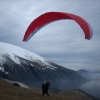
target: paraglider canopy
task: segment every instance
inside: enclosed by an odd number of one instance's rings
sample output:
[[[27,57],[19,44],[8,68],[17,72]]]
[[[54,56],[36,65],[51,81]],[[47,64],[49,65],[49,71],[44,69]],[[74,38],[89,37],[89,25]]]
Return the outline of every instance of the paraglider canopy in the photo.
[[[85,36],[85,39],[89,39],[88,40],[92,38],[93,32],[93,31],[90,25],[88,24],[90,23],[88,23],[82,18],[76,15],[68,13],[62,12],[49,12],[45,13],[41,15],[34,20],[32,22],[27,29],[24,36],[23,41],[27,41],[37,32],[43,27],[48,24],[54,21],[62,20],[63,19],[67,19],[76,21],[79,25],[83,31]]]

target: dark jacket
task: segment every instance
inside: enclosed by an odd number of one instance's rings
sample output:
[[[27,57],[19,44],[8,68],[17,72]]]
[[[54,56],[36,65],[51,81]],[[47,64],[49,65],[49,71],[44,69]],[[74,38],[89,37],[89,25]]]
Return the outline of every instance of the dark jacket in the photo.
[[[47,93],[49,88],[50,84],[49,82],[46,82],[41,85],[42,86],[43,94]]]

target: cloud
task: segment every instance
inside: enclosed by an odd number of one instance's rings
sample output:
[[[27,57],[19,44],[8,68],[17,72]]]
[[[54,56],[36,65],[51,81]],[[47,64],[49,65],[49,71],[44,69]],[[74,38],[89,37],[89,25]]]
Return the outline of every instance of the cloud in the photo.
[[[87,83],[81,87],[81,89],[94,96],[98,98],[100,98],[100,80],[98,81],[92,81]]]
[[[83,68],[91,70],[92,69],[96,71],[96,67],[98,71],[99,67],[100,63],[99,64],[100,55],[99,50],[100,52],[100,44],[99,46],[100,41],[99,36],[100,38],[100,28],[99,30],[100,22],[99,24],[100,13],[98,9],[100,9],[100,2],[99,0],[95,2],[94,0],[89,1],[85,0],[80,2],[80,0],[61,1],[51,0],[52,1],[47,0],[39,1],[28,1],[30,0],[22,1],[19,0],[15,1],[11,0],[9,1],[0,1],[0,41],[10,43],[19,46],[28,50],[36,53],[42,56],[47,59],[52,61],[65,67],[75,69],[79,69]],[[28,26],[32,21],[33,19],[48,11],[59,11],[72,13],[80,16],[86,20],[92,27],[94,32],[93,37],[90,41],[84,39],[84,34],[82,30],[79,26],[75,21],[65,20],[57,21],[49,24],[37,32],[27,43],[22,41],[24,34]],[[95,65],[95,69],[94,68]]]
[[[22,1],[20,0],[15,1],[11,0],[9,1],[5,0],[1,0],[3,1],[0,1],[0,41],[8,43],[19,46],[33,52],[42,56],[45,58],[65,67],[76,70],[81,69],[85,69],[93,71],[100,71],[100,20],[100,10],[99,12],[100,6],[100,0],[94,1],[96,0],[81,0],[83,1],[77,0],[69,0],[71,1],[65,0],[61,1],[53,0],[41,0],[43,1],[29,0]],[[71,13],[81,16],[83,18],[92,26],[93,30],[93,38],[89,41],[84,39],[84,34],[82,30],[79,26],[75,21],[65,20],[57,21],[49,24],[40,30],[27,42],[22,42],[23,37],[26,30],[29,25],[35,18],[44,13],[48,11],[59,11]],[[95,96],[98,96],[100,92],[100,85],[99,74],[94,74],[93,73],[91,82],[89,82],[83,85],[82,88]],[[94,91],[98,91],[95,94]]]
[[[98,98],[100,98],[100,73],[92,73],[86,77],[92,80],[89,82],[88,82],[82,86],[80,88],[86,92]]]

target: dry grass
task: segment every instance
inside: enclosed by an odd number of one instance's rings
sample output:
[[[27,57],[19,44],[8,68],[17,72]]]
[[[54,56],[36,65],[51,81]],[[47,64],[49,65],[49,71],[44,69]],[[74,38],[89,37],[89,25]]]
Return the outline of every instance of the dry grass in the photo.
[[[93,100],[93,98],[91,98],[85,95],[84,97],[84,95],[80,93],[80,94],[75,92],[75,94],[73,91],[69,92],[67,91],[59,93],[60,94],[53,93],[49,91],[50,96],[49,97],[45,94],[42,98],[41,95],[41,89],[37,88],[28,89],[20,87],[14,86],[11,84],[2,79],[0,79],[0,100]]]

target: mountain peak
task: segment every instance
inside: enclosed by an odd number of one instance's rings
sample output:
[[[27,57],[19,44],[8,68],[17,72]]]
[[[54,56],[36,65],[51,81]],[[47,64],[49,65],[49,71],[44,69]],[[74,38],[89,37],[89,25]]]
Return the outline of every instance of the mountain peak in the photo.
[[[5,43],[0,42],[0,52],[1,56],[3,54],[8,54],[12,56],[13,54],[26,59],[32,61],[33,60],[37,60],[37,59],[43,62],[45,62],[45,59],[42,57],[34,53],[22,48],[11,44]]]
[[[55,89],[57,89],[61,90],[70,88],[74,87],[78,87],[82,84],[88,81],[86,78],[79,76],[81,75],[76,74],[76,72],[72,70],[65,68],[47,60],[44,58],[36,54],[24,49],[10,44],[4,43],[0,43],[0,73],[0,77],[6,78],[10,80],[14,80],[19,81],[32,86],[40,87],[41,82],[43,82],[45,80],[51,81],[50,82]]]
[[[49,65],[48,61],[49,63],[49,61],[42,57],[32,52],[17,46],[11,44],[5,43],[0,42],[0,53],[1,57],[0,55],[1,63],[5,62],[6,59],[3,57],[4,55],[9,56],[9,58],[13,60],[15,63],[20,64],[20,60],[15,56],[17,56],[21,58],[25,59],[29,61],[33,61],[31,62],[35,61],[33,62],[38,62],[42,64],[43,65]]]
[[[90,72],[84,69],[81,69],[77,72]]]

